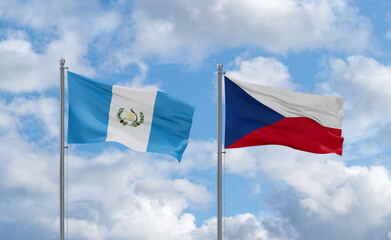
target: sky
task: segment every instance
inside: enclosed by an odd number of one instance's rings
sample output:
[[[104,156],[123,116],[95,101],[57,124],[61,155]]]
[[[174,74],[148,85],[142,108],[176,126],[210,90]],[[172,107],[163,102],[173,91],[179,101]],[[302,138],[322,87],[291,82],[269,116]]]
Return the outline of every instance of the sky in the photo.
[[[305,93],[345,97],[343,128],[344,148],[342,157],[335,154],[318,155],[295,150],[282,146],[264,146],[227,150],[224,159],[225,239],[230,240],[242,239],[251,240],[385,240],[391,238],[391,1],[347,0],[204,0],[64,1],[46,0],[14,1],[4,0],[0,2],[0,235],[2,239],[17,239],[46,240],[59,238],[59,59],[64,58],[70,71],[110,84],[132,87],[159,89],[191,104],[196,108],[188,146],[180,163],[168,155],[136,152],[117,143],[105,143],[70,145],[67,154],[67,193],[68,239],[201,240],[216,238],[216,217],[217,85],[216,64],[221,63],[227,75],[241,80]]]

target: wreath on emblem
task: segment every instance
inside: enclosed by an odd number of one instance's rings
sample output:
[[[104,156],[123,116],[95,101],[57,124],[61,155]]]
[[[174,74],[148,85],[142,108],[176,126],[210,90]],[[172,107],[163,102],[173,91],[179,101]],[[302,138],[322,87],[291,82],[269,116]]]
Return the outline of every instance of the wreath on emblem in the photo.
[[[127,116],[124,118],[121,117],[121,116],[125,109],[124,108],[120,108],[117,113],[117,118],[121,124],[125,126],[128,125],[133,127],[137,127],[143,123],[144,123],[144,116],[143,112],[139,112],[139,116],[133,109],[130,109],[130,112],[125,111],[125,112]]]

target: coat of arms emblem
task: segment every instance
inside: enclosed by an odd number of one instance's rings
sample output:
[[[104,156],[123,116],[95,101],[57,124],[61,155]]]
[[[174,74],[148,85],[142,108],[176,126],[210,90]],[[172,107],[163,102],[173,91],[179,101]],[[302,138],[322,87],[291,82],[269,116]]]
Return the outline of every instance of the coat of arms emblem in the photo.
[[[144,116],[143,112],[140,111],[138,115],[133,109],[130,109],[130,111],[125,111],[125,108],[120,108],[117,113],[117,118],[121,124],[125,126],[128,125],[133,127],[137,127],[143,123],[144,121]]]

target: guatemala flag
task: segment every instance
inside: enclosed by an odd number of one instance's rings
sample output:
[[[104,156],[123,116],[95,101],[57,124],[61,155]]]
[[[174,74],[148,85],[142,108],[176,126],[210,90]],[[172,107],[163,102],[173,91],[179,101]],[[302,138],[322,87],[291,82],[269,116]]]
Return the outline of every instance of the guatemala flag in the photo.
[[[101,83],[80,75],[68,71],[69,113],[68,136],[68,143],[92,143],[108,141],[113,141],[118,142],[134,150],[142,152],[152,152],[168,154],[180,161],[183,153],[187,145],[194,111],[194,107],[161,91],[129,88]]]
[[[253,84],[225,77],[226,120],[225,141],[225,148],[237,148],[260,145],[284,145],[292,148],[309,152],[322,154],[327,153],[335,153],[342,155],[343,140],[342,133],[343,106],[345,99],[339,97],[323,96],[298,93],[266,86]]]

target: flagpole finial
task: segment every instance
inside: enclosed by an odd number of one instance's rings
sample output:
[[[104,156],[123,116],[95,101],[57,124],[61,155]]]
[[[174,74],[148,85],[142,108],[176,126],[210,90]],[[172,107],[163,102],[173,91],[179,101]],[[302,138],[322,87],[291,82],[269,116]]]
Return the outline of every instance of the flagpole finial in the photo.
[[[63,58],[61,58],[59,62],[61,66],[64,66],[65,62],[65,59]]]
[[[217,70],[220,71],[222,70],[223,66],[222,64],[217,64]]]

